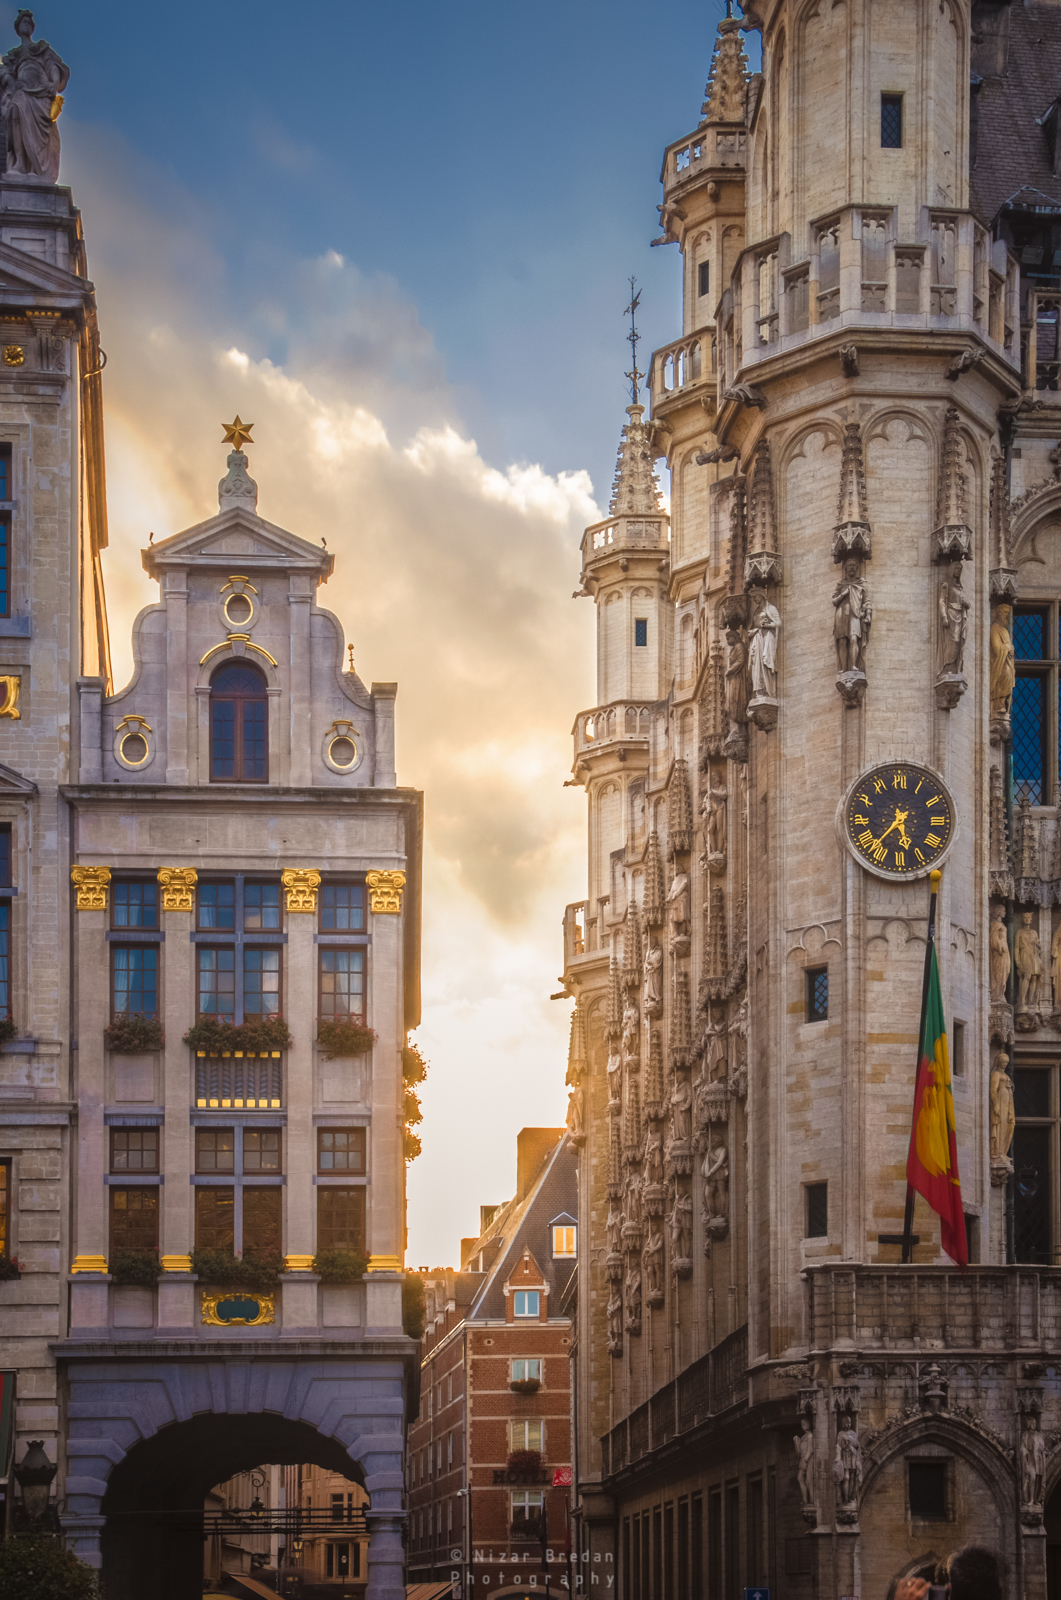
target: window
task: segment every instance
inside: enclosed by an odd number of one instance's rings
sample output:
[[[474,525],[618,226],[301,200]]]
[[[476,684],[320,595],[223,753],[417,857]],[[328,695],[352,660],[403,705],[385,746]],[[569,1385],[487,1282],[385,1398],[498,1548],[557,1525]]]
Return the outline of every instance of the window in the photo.
[[[511,1522],[511,1531],[513,1536],[538,1537],[541,1520],[543,1501],[542,1490],[514,1490],[510,1492]]]
[[[698,296],[702,297],[708,294],[710,290],[710,261],[705,261],[698,264]]]
[[[207,1174],[234,1172],[235,1154],[234,1128],[196,1128],[196,1172]]]
[[[242,1188],[242,1247],[244,1251],[250,1249],[265,1253],[279,1253],[282,1248],[282,1206],[283,1190],[278,1184],[266,1187],[248,1186]]]
[[[805,1186],[806,1225],[805,1238],[820,1238],[828,1236],[828,1186],[827,1182],[809,1184]]]
[[[246,1128],[243,1134],[243,1173],[270,1172],[279,1172],[281,1168],[281,1129],[256,1129]]]
[[[276,883],[247,883],[244,887],[244,917],[243,926],[246,931],[277,931],[281,928],[280,913],[280,885]]]
[[[319,1128],[317,1132],[318,1154],[317,1171],[322,1174],[354,1172],[360,1173],[365,1172],[366,1129],[359,1128]]]
[[[124,1014],[154,1017],[158,1015],[158,947],[146,946],[114,946],[113,951],[113,976],[112,1011],[115,1016]]]
[[[195,1245],[197,1249],[234,1249],[234,1188],[230,1186],[200,1186],[195,1189]]]
[[[12,832],[9,824],[0,825],[0,885],[9,886],[13,884]]]
[[[805,1013],[807,1024],[827,1020],[828,1016],[829,984],[827,967],[807,969],[805,974],[806,990]]]
[[[11,1248],[10,1223],[11,1161],[0,1161],[0,1259],[5,1260],[9,1258]]]
[[[238,1024],[245,1020],[276,1016],[281,1012],[282,947],[280,886],[278,882],[247,881],[239,874],[234,879],[207,881],[198,886],[198,930],[193,937],[197,945],[199,1017],[212,1017]],[[215,943],[211,934],[231,935],[231,942]]]
[[[112,927],[138,929],[142,928],[155,929],[158,925],[157,883],[153,881],[119,881],[112,884]]]
[[[323,1018],[364,1017],[363,977],[364,953],[361,949],[325,949],[320,950],[320,980],[319,1015]]]
[[[647,647],[648,641],[648,620],[644,618],[635,619],[635,647]]]
[[[0,501],[7,501],[11,499],[11,444],[2,444],[0,448]]]
[[[198,986],[198,1010],[200,1017],[213,1017],[232,1022],[235,1018],[235,949],[214,949],[200,946],[198,952],[199,981]]]
[[[346,1578],[352,1575],[351,1566],[351,1548],[355,1556],[353,1574],[359,1573],[359,1561],[360,1547],[357,1542],[326,1543],[325,1554],[326,1577]]]
[[[903,148],[903,96],[899,94],[881,94],[881,148]]]
[[[540,1419],[529,1419],[509,1422],[509,1451],[530,1450],[544,1454],[544,1422]]]
[[[211,685],[211,781],[268,782],[267,721],[267,699],[265,678],[257,668],[241,662],[223,665],[213,678]]]
[[[952,1070],[954,1076],[964,1076],[966,1071],[965,1062],[965,1022],[953,1018],[952,1027]]]
[[[574,1258],[576,1254],[576,1230],[574,1226],[559,1225],[552,1228],[554,1258]]]
[[[364,927],[363,888],[360,884],[325,884],[320,890],[320,927],[322,931],[361,931]]]
[[[318,1229],[317,1246],[318,1250],[336,1247],[344,1247],[363,1251],[365,1239],[365,1195],[363,1187],[342,1187],[329,1185],[318,1187]]]
[[[1013,1072],[1016,1125],[1011,1152],[1014,1170],[1014,1229],[1015,1261],[1026,1263],[1053,1264],[1058,1253],[1054,1232],[1054,1197],[1057,1184],[1058,1160],[1058,1088],[1056,1067],[1019,1067]]]
[[[158,1250],[159,1189],[154,1186],[135,1187],[111,1187],[109,1191],[111,1205],[110,1250],[112,1254],[120,1248]]]
[[[1017,672],[1011,704],[1013,784],[1015,802],[1025,797],[1034,805],[1056,804],[1058,676],[1058,607],[1016,609],[1013,618],[1013,638]]]
[[[542,1363],[540,1358],[530,1358],[528,1359],[512,1359],[511,1364],[511,1382],[534,1381],[541,1382],[542,1372]]]
[[[276,1016],[280,1009],[280,948],[263,949],[245,948],[243,954],[244,989],[243,1000],[243,1010],[245,1018]]]
[[[203,931],[218,930],[235,930],[236,896],[235,882],[205,882],[198,885],[198,928]]]
[[[536,1290],[516,1291],[513,1296],[515,1317],[538,1318],[540,1314],[540,1292]]]
[[[0,615],[7,616],[11,614],[11,518],[9,512],[0,513]]]
[[[0,905],[0,1016],[11,1018],[11,1001],[9,949],[11,907],[9,901],[2,901]]]
[[[948,1520],[947,1491],[948,1464],[946,1460],[909,1460],[908,1465],[910,1518],[939,1521]]]
[[[157,1173],[159,1169],[159,1131],[157,1127],[111,1128],[111,1148],[110,1171],[114,1173],[135,1172]]]

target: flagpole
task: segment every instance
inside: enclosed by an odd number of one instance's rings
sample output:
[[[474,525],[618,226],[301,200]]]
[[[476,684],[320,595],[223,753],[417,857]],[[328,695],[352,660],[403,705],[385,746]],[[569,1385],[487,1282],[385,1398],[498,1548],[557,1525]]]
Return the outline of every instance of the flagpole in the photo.
[[[935,936],[935,925],[938,890],[942,874],[937,868],[930,873],[931,890],[919,1029],[917,1041],[917,1055],[915,1068],[914,1111],[916,1115],[918,1083],[927,1012],[932,953]],[[914,1189],[908,1180],[906,1195],[901,1262],[909,1265],[912,1260],[913,1239],[912,1234],[914,1206]]]

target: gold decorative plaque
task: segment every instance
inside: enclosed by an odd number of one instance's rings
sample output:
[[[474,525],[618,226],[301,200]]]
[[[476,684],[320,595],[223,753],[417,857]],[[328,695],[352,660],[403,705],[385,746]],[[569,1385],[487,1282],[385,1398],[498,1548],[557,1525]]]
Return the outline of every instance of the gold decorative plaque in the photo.
[[[255,1326],[275,1323],[275,1295],[236,1290],[210,1293],[203,1292],[201,1298],[201,1324],[214,1326]]]
[[[194,905],[193,889],[197,881],[197,870],[192,868],[171,867],[158,869],[157,879],[162,888],[162,911],[192,912]]]
[[[14,720],[21,720],[21,712],[18,706],[21,678],[17,675],[0,676],[0,686],[4,691],[3,700],[0,704],[0,718],[8,718]]]
[[[317,889],[320,883],[320,873],[314,869],[285,869],[281,875],[281,881],[286,893],[286,905],[288,913],[312,913],[316,911],[317,901]]]
[[[79,866],[71,869],[71,879],[76,887],[76,910],[107,910],[107,890],[111,877],[110,868],[103,866]]]
[[[366,882],[370,892],[370,908],[373,914],[399,914],[401,910],[401,894],[406,882],[405,873],[398,871],[369,871],[366,876]]]
[[[17,344],[8,344],[3,347],[3,354],[4,364],[9,367],[18,367],[24,364],[25,356],[23,347]]]

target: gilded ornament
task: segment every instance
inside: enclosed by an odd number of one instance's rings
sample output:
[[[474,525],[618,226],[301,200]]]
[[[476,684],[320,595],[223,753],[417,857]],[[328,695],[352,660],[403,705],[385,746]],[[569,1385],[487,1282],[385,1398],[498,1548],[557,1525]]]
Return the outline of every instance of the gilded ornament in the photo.
[[[309,1272],[313,1270],[313,1262],[315,1258],[312,1254],[289,1254],[284,1257],[284,1272]]]
[[[76,910],[107,910],[107,890],[111,877],[110,869],[105,866],[77,866],[71,869],[71,880],[76,887]]]
[[[370,892],[370,908],[373,914],[401,914],[401,893],[406,881],[405,873],[398,871],[371,871],[366,874],[366,882]]]
[[[312,913],[316,911],[317,903],[317,889],[320,883],[320,873],[314,869],[286,869],[281,876],[281,881],[286,893],[286,904],[288,913]]]
[[[201,1299],[201,1321],[203,1325],[220,1326],[255,1326],[275,1323],[275,1296],[241,1291],[223,1291],[211,1293],[203,1292]]]
[[[22,366],[25,361],[25,353],[23,347],[17,344],[4,345],[3,352],[4,364],[9,367],[14,368]]]
[[[164,1272],[183,1273],[192,1273],[192,1264],[190,1255],[175,1255],[162,1255],[160,1261]]]
[[[162,911],[192,912],[194,905],[193,888],[197,881],[197,871],[193,868],[170,867],[159,869],[157,879],[162,888]]]
[[[232,443],[234,450],[241,451],[244,443],[254,442],[251,437],[251,430],[255,424],[244,424],[237,413],[232,424],[223,425],[223,443]]]
[[[373,1254],[370,1258],[367,1271],[372,1272],[397,1272],[403,1270],[403,1264],[402,1257],[398,1255],[379,1255]]]
[[[102,1255],[78,1255],[70,1267],[70,1274],[76,1274],[84,1272],[101,1273],[107,1273],[107,1258]]]
[[[0,704],[0,718],[8,718],[12,720],[21,720],[21,712],[18,706],[20,690],[20,676],[16,675],[0,676],[0,684],[3,688],[4,694],[3,700]]]

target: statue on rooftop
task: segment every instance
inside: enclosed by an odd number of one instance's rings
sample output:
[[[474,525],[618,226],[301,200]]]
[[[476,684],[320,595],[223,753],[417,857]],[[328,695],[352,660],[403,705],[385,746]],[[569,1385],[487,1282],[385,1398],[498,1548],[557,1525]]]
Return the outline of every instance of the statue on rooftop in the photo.
[[[46,41],[33,41],[34,17],[30,10],[20,9],[13,24],[21,42],[4,56],[0,65],[0,115],[3,121],[7,145],[6,179],[21,181],[36,181],[53,184],[59,180],[60,140],[57,123],[63,104],[62,91],[69,80],[69,69]]]

